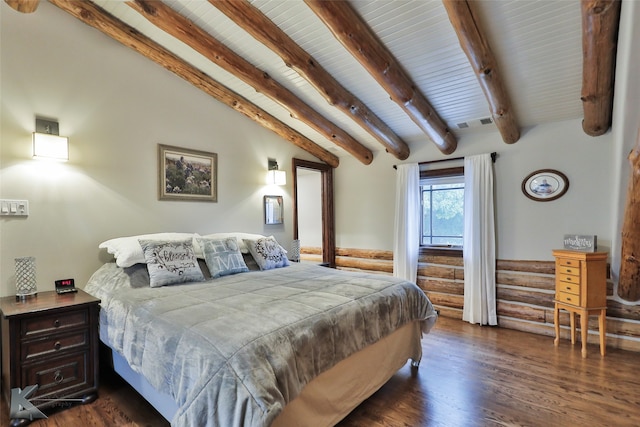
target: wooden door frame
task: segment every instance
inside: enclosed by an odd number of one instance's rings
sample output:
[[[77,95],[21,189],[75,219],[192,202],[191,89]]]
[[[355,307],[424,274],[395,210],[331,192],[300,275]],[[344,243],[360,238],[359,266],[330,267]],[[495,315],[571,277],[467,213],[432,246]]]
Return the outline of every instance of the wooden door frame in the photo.
[[[297,189],[297,168],[301,168],[319,171],[321,175],[322,222],[322,258],[324,263],[333,268],[336,266],[335,229],[334,203],[333,180],[333,168],[327,164],[292,158],[293,192],[293,227],[294,225],[293,238],[299,239],[298,220]]]

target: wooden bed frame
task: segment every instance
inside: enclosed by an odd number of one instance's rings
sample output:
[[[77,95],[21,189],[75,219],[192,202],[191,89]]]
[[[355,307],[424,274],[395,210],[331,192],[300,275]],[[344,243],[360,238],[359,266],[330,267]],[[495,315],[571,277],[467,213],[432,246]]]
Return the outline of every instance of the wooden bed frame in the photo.
[[[391,334],[337,364],[308,383],[297,397],[287,405],[279,416],[272,422],[272,427],[299,426],[307,425],[312,426],[333,426],[374,393],[411,359],[412,367],[417,368],[422,355],[421,339],[422,335],[420,322],[416,321],[405,325]],[[165,418],[170,421],[178,409],[176,402],[168,395],[153,388],[144,377],[134,371],[119,353],[105,345],[111,352],[108,364]]]

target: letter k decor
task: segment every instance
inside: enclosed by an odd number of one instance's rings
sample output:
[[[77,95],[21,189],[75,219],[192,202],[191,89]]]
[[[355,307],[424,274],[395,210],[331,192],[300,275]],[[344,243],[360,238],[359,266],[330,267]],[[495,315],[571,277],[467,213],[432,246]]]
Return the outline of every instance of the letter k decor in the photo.
[[[27,419],[32,421],[35,419],[44,419],[48,417],[28,400],[38,389],[38,385],[29,385],[23,390],[19,388],[15,388],[11,389],[10,416],[13,419]]]

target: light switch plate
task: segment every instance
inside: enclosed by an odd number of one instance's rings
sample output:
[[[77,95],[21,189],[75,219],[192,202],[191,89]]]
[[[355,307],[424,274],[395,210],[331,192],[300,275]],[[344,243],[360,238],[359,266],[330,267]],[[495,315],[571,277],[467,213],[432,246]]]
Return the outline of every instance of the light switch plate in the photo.
[[[29,204],[28,200],[0,199],[0,216],[29,216]]]

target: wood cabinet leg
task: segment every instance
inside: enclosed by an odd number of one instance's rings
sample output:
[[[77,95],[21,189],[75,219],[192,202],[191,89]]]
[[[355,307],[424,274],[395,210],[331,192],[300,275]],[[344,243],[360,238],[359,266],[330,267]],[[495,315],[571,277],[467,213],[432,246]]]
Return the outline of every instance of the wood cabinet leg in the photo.
[[[582,311],[580,315],[581,330],[582,352],[582,357],[585,358],[587,357],[587,351],[588,329],[588,314],[586,311]]]
[[[602,309],[600,312],[599,321],[600,344],[600,352],[602,356],[604,356],[606,352],[606,309]]]
[[[575,317],[575,313],[574,311],[570,311],[570,325],[571,343],[573,346],[576,342],[576,332]]]
[[[556,302],[554,309],[554,322],[555,334],[554,345],[558,347],[560,336],[559,313],[559,308]]]

